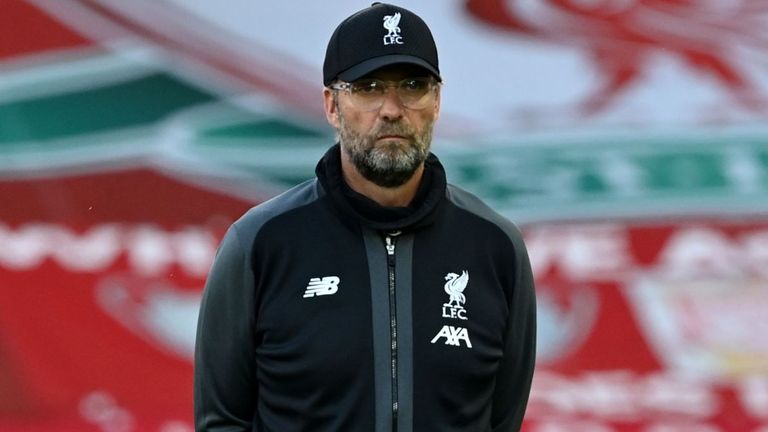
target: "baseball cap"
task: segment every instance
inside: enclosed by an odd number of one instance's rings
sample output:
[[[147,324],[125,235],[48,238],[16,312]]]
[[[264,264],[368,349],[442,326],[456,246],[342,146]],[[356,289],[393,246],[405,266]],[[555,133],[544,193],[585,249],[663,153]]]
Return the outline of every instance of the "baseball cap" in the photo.
[[[371,6],[352,15],[340,23],[333,33],[327,47],[323,69],[324,85],[328,86],[337,78],[346,81],[353,81],[375,70],[388,65],[400,63],[413,64],[425,69],[441,81],[438,65],[437,49],[431,32],[426,24],[419,16],[404,8],[390,4],[375,2]]]

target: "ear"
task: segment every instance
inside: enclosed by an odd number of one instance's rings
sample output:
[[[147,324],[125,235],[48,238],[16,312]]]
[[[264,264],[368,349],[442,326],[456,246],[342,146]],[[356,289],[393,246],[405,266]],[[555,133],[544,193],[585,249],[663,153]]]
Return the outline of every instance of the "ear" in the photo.
[[[438,86],[435,91],[436,91],[435,100],[434,104],[435,120],[439,118],[441,102],[441,86]]]
[[[327,121],[333,127],[338,130],[340,126],[338,107],[334,100],[334,95],[332,90],[326,87],[325,87],[323,91],[324,109]]]

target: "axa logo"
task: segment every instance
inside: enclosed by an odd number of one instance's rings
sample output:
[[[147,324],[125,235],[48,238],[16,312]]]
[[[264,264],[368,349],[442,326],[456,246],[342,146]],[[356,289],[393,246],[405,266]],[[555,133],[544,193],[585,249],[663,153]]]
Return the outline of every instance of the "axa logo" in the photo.
[[[462,341],[465,343],[468,348],[472,348],[467,329],[462,327],[453,327],[445,324],[431,341],[432,345],[442,338],[445,338],[445,345],[460,346]]]
[[[403,39],[400,35],[401,29],[399,28],[399,24],[401,17],[401,13],[398,12],[393,15],[387,15],[383,17],[383,26],[388,32],[383,38],[384,45],[403,44]]]
[[[336,293],[341,279],[337,276],[327,276],[320,278],[316,277],[310,279],[303,296],[305,298],[318,296],[331,295]]]
[[[465,320],[467,319],[466,310],[463,305],[466,301],[466,297],[463,293],[469,281],[469,274],[465,269],[460,275],[453,273],[448,273],[445,277],[446,282],[444,286],[444,290],[449,296],[449,301],[443,304],[442,311],[442,317]]]

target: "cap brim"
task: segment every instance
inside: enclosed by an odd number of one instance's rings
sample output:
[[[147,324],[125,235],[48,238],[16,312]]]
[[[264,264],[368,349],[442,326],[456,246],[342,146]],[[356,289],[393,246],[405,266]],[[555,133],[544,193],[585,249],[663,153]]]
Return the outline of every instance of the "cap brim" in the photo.
[[[356,80],[382,67],[394,64],[412,64],[423,68],[433,75],[438,81],[442,81],[439,73],[436,68],[420,58],[410,55],[395,54],[372,58],[362,62],[338,74],[338,78],[347,82]]]

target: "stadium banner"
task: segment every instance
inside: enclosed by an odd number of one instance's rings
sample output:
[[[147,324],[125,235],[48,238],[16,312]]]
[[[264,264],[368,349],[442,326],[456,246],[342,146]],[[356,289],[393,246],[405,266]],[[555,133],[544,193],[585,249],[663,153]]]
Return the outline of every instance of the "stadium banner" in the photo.
[[[221,196],[156,173],[132,169],[86,176],[62,176],[51,179],[3,183],[3,202],[17,202],[16,210],[0,227],[0,275],[4,299],[0,303],[1,355],[0,370],[2,429],[41,430],[55,426],[56,430],[190,430],[192,356],[197,310],[205,275],[226,226],[249,205],[244,201]],[[768,422],[768,334],[763,317],[768,306],[768,224],[766,220],[691,218],[674,221],[622,221],[528,224],[524,230],[536,274],[539,303],[539,360],[525,430],[538,431],[604,430],[609,431],[760,431]],[[63,204],[54,218],[37,196],[54,185]],[[123,199],[107,208],[88,204],[118,192]]]
[[[672,221],[618,221],[571,224],[550,224],[532,227],[525,232],[537,278],[539,325],[538,366],[527,418],[531,431],[765,431],[768,426],[768,343],[765,313],[768,308],[768,222],[764,219],[706,219],[690,217]]]
[[[250,206],[244,201],[209,191],[146,168],[125,167],[89,175],[67,174],[29,180],[0,181],[0,202],[5,203],[0,231],[0,431],[151,431],[176,432],[192,430],[192,367],[196,322],[202,288],[217,246],[229,224]]]

